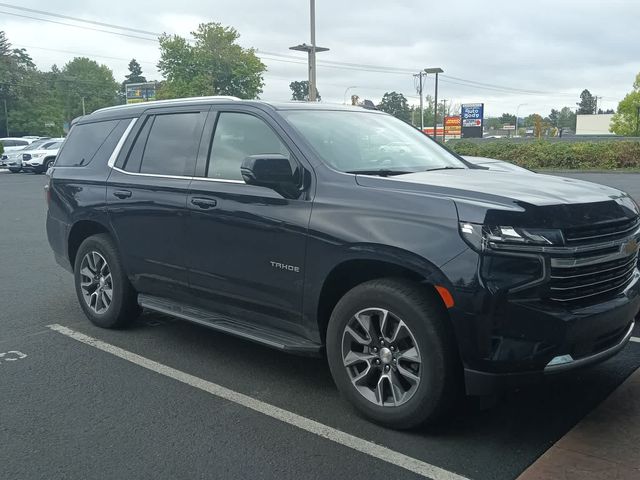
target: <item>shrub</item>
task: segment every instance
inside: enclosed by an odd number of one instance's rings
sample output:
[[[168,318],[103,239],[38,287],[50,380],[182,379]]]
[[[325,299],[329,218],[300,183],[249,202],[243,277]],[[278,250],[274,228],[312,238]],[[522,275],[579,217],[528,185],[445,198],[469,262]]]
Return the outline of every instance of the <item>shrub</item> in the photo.
[[[531,169],[611,169],[640,168],[640,142],[636,141],[564,142],[535,141],[531,142],[514,142],[507,140],[489,141],[481,142],[460,140],[448,142],[447,146],[460,155],[465,155],[501,159]]]

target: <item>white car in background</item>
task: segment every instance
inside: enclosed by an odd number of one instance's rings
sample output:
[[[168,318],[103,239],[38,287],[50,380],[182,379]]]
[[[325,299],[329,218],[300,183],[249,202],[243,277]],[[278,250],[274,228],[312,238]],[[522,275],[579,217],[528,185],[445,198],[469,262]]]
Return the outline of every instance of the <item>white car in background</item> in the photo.
[[[64,138],[54,138],[49,140],[33,149],[28,148],[21,151],[21,171],[31,171],[35,173],[45,173],[53,163],[64,140]]]
[[[21,172],[22,166],[22,160],[23,154],[33,150],[45,148],[60,139],[43,138],[32,142],[32,143],[20,149],[4,153],[0,158],[0,168],[8,168],[13,173]]]
[[[3,137],[5,138],[0,138],[0,142],[3,146],[3,154],[7,154],[11,152],[17,151],[26,147],[30,144],[34,142],[34,139],[29,138],[11,137]]]

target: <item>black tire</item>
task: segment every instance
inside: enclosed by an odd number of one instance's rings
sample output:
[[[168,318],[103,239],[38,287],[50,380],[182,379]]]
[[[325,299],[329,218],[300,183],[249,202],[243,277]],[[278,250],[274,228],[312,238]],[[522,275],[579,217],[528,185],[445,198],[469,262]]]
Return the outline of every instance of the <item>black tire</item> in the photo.
[[[110,329],[123,328],[131,324],[139,315],[141,310],[137,303],[137,294],[127,277],[122,266],[119,254],[109,234],[98,234],[87,238],[83,241],[78,250],[75,258],[74,273],[75,286],[78,300],[84,312],[90,321],[97,326]],[[98,313],[91,308],[85,299],[81,284],[83,276],[81,274],[81,267],[84,257],[92,252],[96,252],[106,260],[112,279],[112,295],[110,304],[103,313]]]
[[[54,161],[55,160],[50,158],[45,160],[42,167],[37,171],[37,173],[42,174],[46,173],[51,165],[52,165]]]
[[[12,173],[18,173],[22,170],[20,169],[11,169],[11,168],[8,170]]]
[[[436,293],[427,286],[403,279],[385,278],[366,282],[355,287],[342,297],[334,309],[328,326],[326,342],[327,356],[332,375],[340,392],[364,416],[387,427],[398,429],[409,429],[442,421],[460,397],[460,372],[458,354],[445,309]],[[408,327],[415,340],[420,353],[419,381],[413,393],[405,403],[391,406],[379,405],[368,399],[357,390],[343,362],[343,336],[348,323],[353,320],[356,313],[373,307],[388,310]],[[379,375],[372,366],[370,375]]]

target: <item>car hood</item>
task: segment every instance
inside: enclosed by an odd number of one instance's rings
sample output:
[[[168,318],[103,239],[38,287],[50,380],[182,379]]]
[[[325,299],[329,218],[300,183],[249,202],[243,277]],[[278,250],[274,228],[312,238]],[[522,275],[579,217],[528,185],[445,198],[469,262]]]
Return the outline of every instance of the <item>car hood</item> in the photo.
[[[496,222],[510,221],[523,226],[528,224],[540,227],[573,224],[587,224],[637,215],[636,207],[627,194],[611,187],[573,179],[540,174],[505,172],[474,169],[419,172],[391,177],[357,176],[357,183],[363,186],[385,188],[432,196],[447,197],[455,201],[461,220],[482,223],[489,221]]]

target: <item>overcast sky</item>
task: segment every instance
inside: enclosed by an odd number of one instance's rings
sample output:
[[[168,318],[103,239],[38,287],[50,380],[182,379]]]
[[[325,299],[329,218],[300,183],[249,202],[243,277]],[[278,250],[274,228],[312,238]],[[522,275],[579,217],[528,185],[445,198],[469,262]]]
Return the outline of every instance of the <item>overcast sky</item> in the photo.
[[[602,108],[613,108],[629,90],[640,67],[640,0],[568,0],[502,1],[458,0],[454,2],[369,0],[316,0],[317,45],[329,47],[331,51],[318,54],[318,88],[324,101],[342,103],[347,87],[356,86],[348,91],[377,102],[386,91],[403,92],[412,103],[418,100],[411,71],[440,66],[446,72],[441,79],[439,97],[455,103],[484,102],[487,116],[518,110],[521,116],[536,112],[546,115],[551,108],[574,107],[583,88],[602,98]],[[157,44],[149,35],[118,31],[149,38],[145,40],[68,26],[85,24],[6,7],[12,5],[152,31],[188,35],[199,23],[213,21],[236,27],[241,35],[240,44],[287,57],[263,56],[267,67],[263,100],[286,100],[290,98],[289,81],[306,79],[306,53],[288,51],[290,46],[309,41],[309,2],[305,0],[212,0],[160,0],[135,2],[120,0],[11,0],[0,4],[0,27],[16,47],[26,47],[40,69],[48,69],[54,63],[61,66],[75,56],[89,56],[113,69],[117,81],[123,81],[129,59],[135,56],[148,79],[161,79],[155,67],[160,55]],[[360,67],[350,68],[322,65],[323,61],[376,66],[368,70],[404,69],[408,72],[365,71]],[[433,80],[428,80],[425,93],[433,93]],[[70,25],[45,22],[24,16],[42,18]],[[469,86],[469,81],[485,84]],[[119,31],[96,26],[90,28]]]

